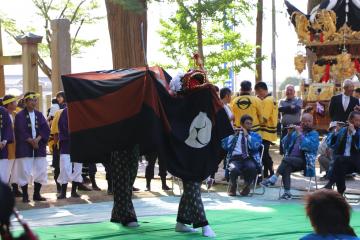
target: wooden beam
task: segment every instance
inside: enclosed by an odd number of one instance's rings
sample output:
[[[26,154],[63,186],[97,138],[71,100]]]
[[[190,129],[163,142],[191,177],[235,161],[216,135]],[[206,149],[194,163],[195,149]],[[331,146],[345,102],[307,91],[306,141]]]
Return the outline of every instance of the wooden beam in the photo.
[[[22,64],[22,55],[18,55],[14,56],[0,56],[0,65],[11,65]]]

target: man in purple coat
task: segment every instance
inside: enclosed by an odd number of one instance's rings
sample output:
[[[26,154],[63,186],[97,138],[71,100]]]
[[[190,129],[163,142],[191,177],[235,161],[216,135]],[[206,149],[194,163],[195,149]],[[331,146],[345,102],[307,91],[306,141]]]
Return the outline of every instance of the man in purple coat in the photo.
[[[70,150],[70,138],[68,128],[68,112],[66,107],[61,114],[59,119],[58,126],[59,132],[60,154],[60,174],[57,180],[60,185],[61,183],[61,192],[57,198],[60,199],[66,199],[66,194],[67,186],[68,182],[72,182],[71,196],[76,198],[80,197],[77,193],[77,186],[83,181],[81,173],[82,173],[82,163],[71,163]]]
[[[9,169],[10,162],[8,160],[8,155],[7,144],[13,142],[12,122],[11,121],[10,117],[7,111],[4,107],[0,107],[0,181],[1,181],[7,184],[9,181],[10,176]]]
[[[47,183],[47,170],[46,147],[50,133],[50,130],[46,120],[42,113],[36,110],[35,109],[39,95],[34,92],[27,92],[24,96],[25,108],[16,115],[15,120],[16,157],[17,164],[15,178],[17,182],[21,187],[23,192],[23,202],[29,202],[28,189],[28,185],[33,178],[34,182],[34,188],[33,201],[45,201],[47,200],[40,195],[41,186]]]

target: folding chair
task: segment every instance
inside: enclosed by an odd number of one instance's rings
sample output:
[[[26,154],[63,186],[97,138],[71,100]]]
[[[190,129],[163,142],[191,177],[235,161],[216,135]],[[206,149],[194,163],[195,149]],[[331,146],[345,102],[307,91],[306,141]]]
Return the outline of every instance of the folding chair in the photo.
[[[314,177],[306,177],[304,178],[309,178],[309,182],[307,190],[307,192],[308,194],[311,190],[312,185],[312,181],[314,178],[315,188],[317,191],[318,187],[316,174],[316,172]],[[283,182],[281,178],[281,182],[279,190],[279,198],[280,200],[282,194]],[[301,199],[306,195],[292,195],[292,198],[295,199]]]
[[[259,174],[257,174],[256,177],[254,184],[254,186],[251,193],[250,192],[251,196],[254,195],[264,195],[265,193],[265,187],[264,187],[260,185],[260,186],[262,190],[260,193],[255,192],[257,185],[258,180],[259,178]],[[261,144],[261,149],[262,147],[260,158],[260,163],[262,164],[263,157],[264,151],[264,146],[265,145]],[[261,166],[261,171],[260,173],[261,179],[265,179],[263,177],[264,170],[263,172],[263,166]]]
[[[255,179],[255,181],[253,183],[254,186],[251,188],[252,192],[247,196],[260,195],[264,195],[265,191],[265,189],[262,185],[261,187],[262,191],[259,193],[255,192],[256,190],[257,183],[259,176],[258,172]],[[264,146],[265,145],[261,144],[261,150],[260,161],[262,164],[262,160],[264,151]],[[241,193],[240,192],[240,187],[239,189],[240,183],[240,174],[237,179],[237,192]],[[263,168],[261,168],[260,176],[263,178]],[[230,186],[230,182],[229,180],[228,185],[227,192],[229,192]]]

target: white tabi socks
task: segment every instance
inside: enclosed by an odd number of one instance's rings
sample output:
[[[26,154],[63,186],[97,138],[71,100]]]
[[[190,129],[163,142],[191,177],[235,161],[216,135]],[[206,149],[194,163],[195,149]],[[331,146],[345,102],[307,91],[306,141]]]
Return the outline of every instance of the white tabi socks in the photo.
[[[126,227],[135,228],[141,226],[137,223],[139,222],[129,222],[126,226]]]
[[[210,238],[216,237],[216,235],[214,231],[213,231],[209,225],[205,225],[207,226],[202,227],[202,235],[206,237],[212,237]]]
[[[178,232],[197,232],[197,230],[179,222],[177,222],[175,227],[175,231]]]

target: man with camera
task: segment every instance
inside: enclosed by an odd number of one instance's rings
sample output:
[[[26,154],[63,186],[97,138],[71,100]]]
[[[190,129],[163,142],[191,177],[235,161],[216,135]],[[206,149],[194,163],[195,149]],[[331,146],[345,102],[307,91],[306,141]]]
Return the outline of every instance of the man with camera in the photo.
[[[315,161],[319,144],[319,135],[317,131],[313,129],[313,115],[306,113],[301,117],[301,125],[299,126],[292,125],[288,127],[288,132],[282,141],[285,156],[277,170],[276,174],[260,183],[265,187],[275,184],[279,176],[281,174],[285,192],[281,197],[281,199],[291,199],[292,195],[290,191],[291,181],[290,175],[293,172],[304,170],[304,175],[310,177],[315,176]]]
[[[336,182],[337,190],[341,195],[346,191],[345,178],[346,174],[350,172],[356,172],[360,171],[360,112],[354,111],[350,113],[348,120],[348,124],[337,131],[330,136],[329,137],[328,144],[334,151],[334,164],[333,171],[329,178],[329,182],[325,186],[325,188],[331,189],[334,183]]]
[[[226,158],[227,166],[230,172],[230,187],[228,193],[229,196],[236,196],[237,183],[237,179],[239,175],[244,175],[245,185],[239,195],[246,196],[250,193],[250,185],[254,182],[257,172],[261,171],[261,161],[259,152],[261,147],[262,140],[261,136],[257,133],[251,131],[253,120],[251,116],[247,115],[243,115],[240,120],[241,126],[242,127],[237,133],[226,138],[222,140],[222,146],[228,153]]]

